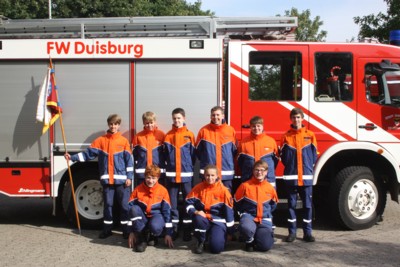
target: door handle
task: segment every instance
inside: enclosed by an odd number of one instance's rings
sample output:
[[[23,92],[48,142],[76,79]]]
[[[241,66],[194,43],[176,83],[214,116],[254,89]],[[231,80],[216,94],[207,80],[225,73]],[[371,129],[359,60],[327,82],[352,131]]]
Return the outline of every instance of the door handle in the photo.
[[[367,123],[364,125],[359,125],[359,128],[362,129],[367,129],[365,130],[369,131],[373,130],[377,128],[378,127],[374,125],[376,124],[371,123]]]
[[[250,128],[250,125],[249,124],[246,124],[242,125],[242,128]]]

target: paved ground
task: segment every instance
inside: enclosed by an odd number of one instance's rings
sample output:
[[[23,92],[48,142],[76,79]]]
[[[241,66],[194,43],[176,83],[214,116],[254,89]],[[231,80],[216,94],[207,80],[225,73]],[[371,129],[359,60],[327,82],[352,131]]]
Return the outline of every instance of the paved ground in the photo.
[[[163,246],[157,248],[148,247],[145,253],[136,253],[127,248],[127,241],[123,240],[120,232],[115,231],[113,236],[105,240],[97,239],[98,231],[82,229],[82,236],[63,219],[51,216],[52,209],[51,200],[47,199],[11,199],[0,195],[0,252],[1,266],[137,266],[294,266],[400,266],[400,205],[388,200],[384,221],[370,229],[359,231],[344,231],[338,228],[327,219],[320,219],[314,222],[314,234],[318,241],[314,243],[305,243],[299,239],[290,244],[281,240],[288,234],[282,219],[276,218],[277,227],[276,232],[277,242],[272,250],[266,253],[254,252],[249,254],[243,250],[243,243],[237,242],[228,243],[226,251],[218,255],[207,253],[200,255],[193,254],[191,250],[197,244],[193,239],[190,243],[177,240],[175,249],[168,249]],[[276,217],[283,216],[277,213]]]

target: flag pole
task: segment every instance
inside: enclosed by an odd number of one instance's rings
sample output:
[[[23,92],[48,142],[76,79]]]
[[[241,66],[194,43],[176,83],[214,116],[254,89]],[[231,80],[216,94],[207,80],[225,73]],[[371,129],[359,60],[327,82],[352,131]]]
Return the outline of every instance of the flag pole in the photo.
[[[71,168],[69,162],[69,160],[67,160],[68,171],[71,188],[72,196],[74,205],[76,220],[80,236],[81,234],[81,230],[79,216],[76,202],[75,191],[72,176]],[[67,153],[66,139],[65,134],[63,123],[62,114],[62,112],[59,112],[59,119],[62,135],[65,153]],[[54,86],[56,89],[56,81],[54,71],[51,71],[51,74],[54,82]],[[50,66],[51,70],[53,70],[53,64],[51,58],[50,59]],[[58,90],[55,90],[56,96],[57,102],[58,100]]]

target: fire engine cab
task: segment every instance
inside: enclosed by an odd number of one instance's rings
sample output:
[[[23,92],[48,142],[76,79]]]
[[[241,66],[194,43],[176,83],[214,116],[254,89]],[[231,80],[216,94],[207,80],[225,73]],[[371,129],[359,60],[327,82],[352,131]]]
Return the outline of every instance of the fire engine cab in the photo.
[[[340,225],[354,230],[372,227],[384,213],[387,191],[393,200],[398,201],[400,173],[400,48],[392,45],[365,43],[338,43],[294,42],[294,30],[297,25],[297,17],[241,18],[183,17],[142,17],[137,18],[113,18],[26,20],[0,19],[0,125],[0,193],[13,197],[53,197],[74,222],[73,204],[60,126],[57,122],[46,134],[42,135],[42,125],[35,122],[39,91],[51,56],[54,66],[59,98],[62,108],[67,150],[70,154],[84,149],[107,128],[105,117],[112,113],[119,113],[123,118],[121,131],[129,140],[142,129],[141,116],[147,110],[155,111],[160,130],[167,131],[171,128],[170,111],[179,106],[186,110],[188,128],[196,134],[200,127],[208,123],[210,107],[217,105],[224,106],[228,123],[234,127],[239,141],[250,133],[249,120],[256,115],[264,117],[266,133],[274,138],[279,145],[282,134],[289,129],[289,111],[295,107],[303,108],[306,126],[316,134],[319,154],[314,173],[315,205],[323,203]],[[71,167],[79,216],[83,226],[98,224],[102,218],[102,190],[98,178],[96,162],[75,163]],[[283,167],[279,162],[277,169],[277,188],[280,198],[284,204],[285,194],[281,179]]]

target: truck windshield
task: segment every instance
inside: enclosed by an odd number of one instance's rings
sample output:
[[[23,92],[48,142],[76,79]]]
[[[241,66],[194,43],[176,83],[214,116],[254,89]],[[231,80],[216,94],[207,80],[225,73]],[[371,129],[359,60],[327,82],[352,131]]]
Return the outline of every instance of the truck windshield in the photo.
[[[382,105],[390,105],[400,107],[400,71],[389,71],[385,72],[379,68],[378,64],[368,64],[366,67],[366,74],[365,78],[366,90],[366,96],[368,101],[371,102]]]

